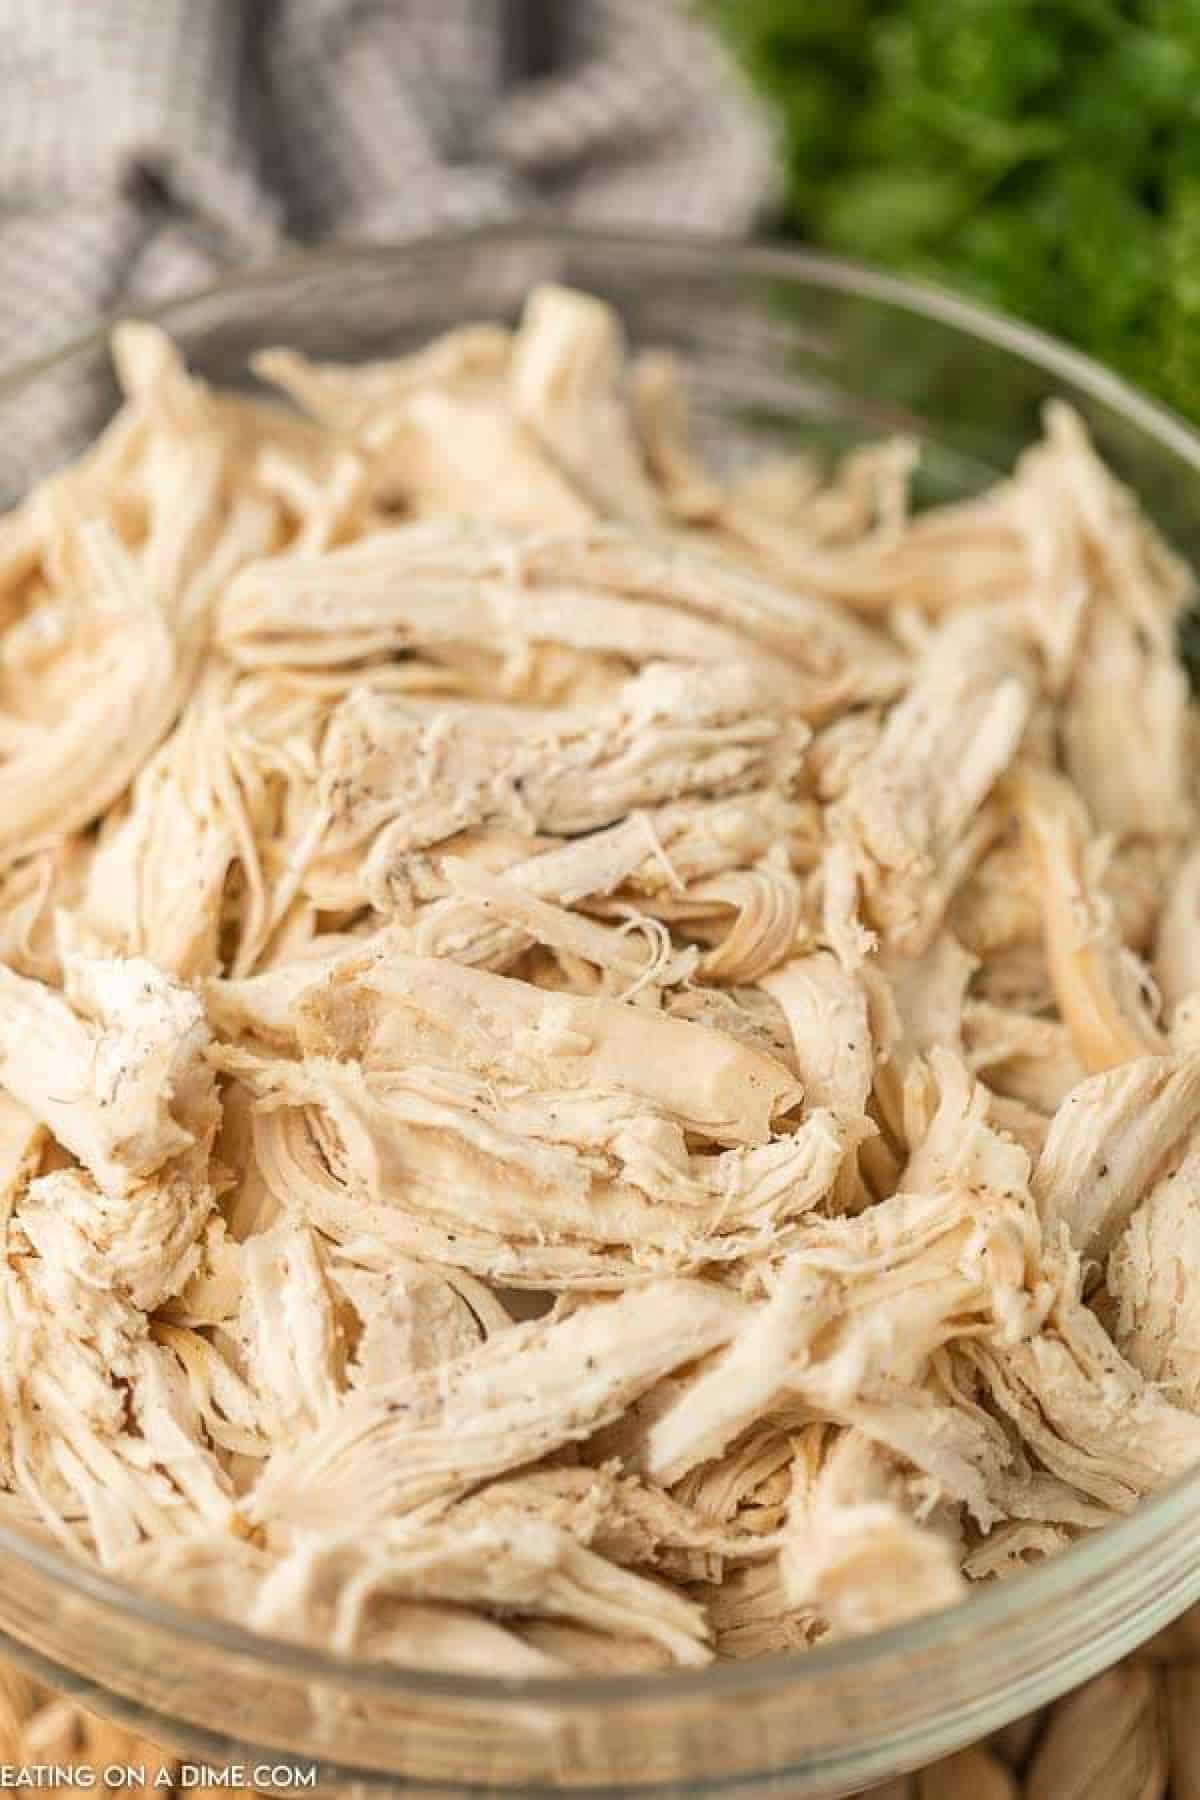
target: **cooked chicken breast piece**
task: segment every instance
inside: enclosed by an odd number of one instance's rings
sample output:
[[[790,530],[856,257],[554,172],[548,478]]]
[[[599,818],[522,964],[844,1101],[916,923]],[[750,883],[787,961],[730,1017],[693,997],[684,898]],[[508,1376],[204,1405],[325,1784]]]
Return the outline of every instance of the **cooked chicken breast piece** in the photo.
[[[954,892],[994,833],[980,807],[1015,755],[1030,714],[1035,690],[1033,664],[1019,637],[998,611],[988,610],[952,618],[934,636],[904,698],[893,708],[877,747],[859,764],[849,788],[832,810],[832,831],[854,849],[872,920],[888,942],[913,955],[929,945]]]

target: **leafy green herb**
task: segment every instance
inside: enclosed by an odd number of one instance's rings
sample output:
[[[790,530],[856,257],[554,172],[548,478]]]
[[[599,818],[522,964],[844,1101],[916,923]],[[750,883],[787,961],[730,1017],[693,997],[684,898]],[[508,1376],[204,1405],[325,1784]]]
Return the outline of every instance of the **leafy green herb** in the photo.
[[[958,286],[1071,340],[1191,416],[1200,420],[1200,0],[705,0],[782,119],[786,159],[788,227],[814,242]]]

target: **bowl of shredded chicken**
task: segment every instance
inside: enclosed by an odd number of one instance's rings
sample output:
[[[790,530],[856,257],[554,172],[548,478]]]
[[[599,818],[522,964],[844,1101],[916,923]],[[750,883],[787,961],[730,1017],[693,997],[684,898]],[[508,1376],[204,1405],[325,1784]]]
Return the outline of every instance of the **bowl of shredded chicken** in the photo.
[[[275,399],[207,387],[154,325],[120,326],[112,347],[126,403],[95,444],[0,523],[0,1180],[4,1188],[2,1517],[126,1583],[260,1632],[379,1661],[509,1676],[690,1667],[869,1632],[941,1607],[1098,1529],[1200,1460],[1200,875],[1196,734],[1174,640],[1190,577],[1060,403],[1008,477],[977,498],[915,511],[909,443],[858,449],[826,476],[798,458],[717,474],[692,447],[681,370],[669,353],[627,353],[616,312],[580,291],[541,285],[516,324],[458,327],[415,353],[352,367],[271,349],[254,366]]]

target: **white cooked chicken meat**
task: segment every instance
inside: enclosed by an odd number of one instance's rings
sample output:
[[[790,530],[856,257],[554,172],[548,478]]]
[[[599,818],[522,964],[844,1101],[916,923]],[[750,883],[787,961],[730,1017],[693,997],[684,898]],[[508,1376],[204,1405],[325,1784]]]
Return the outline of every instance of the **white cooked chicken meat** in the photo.
[[[66,1552],[186,1605],[350,1655],[511,1676],[704,1664],[872,1630],[953,1601],[1096,1530],[1200,1457],[1200,742],[1173,640],[1190,579],[1060,405],[1012,475],[980,498],[913,513],[911,444],[856,451],[826,478],[801,459],[720,476],[692,443],[680,365],[662,351],[628,356],[617,317],[598,299],[543,286],[514,330],[468,326],[400,359],[342,368],[279,349],[256,359],[275,400],[209,390],[151,326],[120,327],[113,348],[126,402],[99,442],[0,521],[0,1476],[8,1519]]]

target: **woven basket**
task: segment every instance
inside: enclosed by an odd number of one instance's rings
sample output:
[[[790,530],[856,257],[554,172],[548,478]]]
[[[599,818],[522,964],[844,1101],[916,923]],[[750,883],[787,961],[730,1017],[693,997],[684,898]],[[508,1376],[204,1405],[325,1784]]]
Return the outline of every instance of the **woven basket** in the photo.
[[[872,1791],[871,1800],[1165,1800],[1200,1800],[1200,1610],[1198,1606],[1122,1663],[1041,1712],[1011,1725],[988,1741]],[[121,1786],[124,1794],[187,1795],[196,1800],[229,1793],[225,1788],[168,1785],[178,1768],[170,1754],[41,1687],[10,1666],[0,1663],[0,1765],[146,1767],[146,1785]]]

